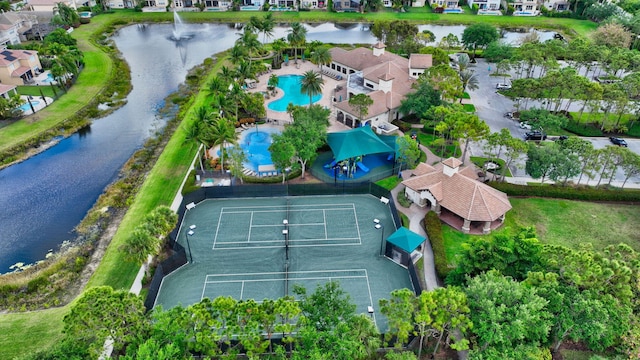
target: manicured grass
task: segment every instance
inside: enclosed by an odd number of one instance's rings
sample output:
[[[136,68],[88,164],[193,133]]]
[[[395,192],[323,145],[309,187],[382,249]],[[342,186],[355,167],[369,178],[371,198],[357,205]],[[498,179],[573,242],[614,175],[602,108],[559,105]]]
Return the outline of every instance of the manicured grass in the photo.
[[[41,96],[41,90],[44,96],[53,98],[55,97],[54,90],[49,86],[17,86],[17,90],[20,95],[30,95],[35,97],[37,96]],[[57,95],[61,95],[64,91],[57,87],[56,86]]]
[[[63,324],[62,319],[69,309],[66,307],[56,308],[45,310],[21,313],[3,314],[0,318],[0,359],[11,359],[35,350],[46,349],[62,338],[62,334]]]
[[[461,153],[460,149],[457,144],[449,144],[445,146],[444,152],[442,152],[442,147],[432,145],[433,141],[439,138],[439,137],[419,131],[417,134],[418,139],[422,145],[427,146],[432,153],[439,157],[446,158],[454,156],[454,153],[460,155]]]
[[[475,165],[481,168],[483,168],[485,163],[490,160],[488,159],[490,158],[481,157],[477,157],[471,156],[470,159]],[[505,165],[505,161],[501,159],[492,159],[491,161],[497,163],[500,167],[501,168],[497,171],[497,175],[502,175],[502,169]],[[505,172],[505,176],[507,177],[511,177],[512,175],[510,171],[511,170],[507,168]]]
[[[391,190],[395,188],[402,180],[403,179],[396,177],[398,176],[391,176],[384,179],[377,181],[376,184],[390,191]]]
[[[637,230],[637,220],[640,216],[640,207],[631,205],[593,203],[564,200],[533,198],[521,199],[511,198],[512,209],[507,213],[505,224],[492,234],[515,234],[521,226],[534,226],[539,240],[543,243],[561,245],[572,248],[577,248],[580,243],[592,243],[595,250],[603,250],[606,246],[625,243],[640,252],[640,234]],[[461,251],[463,242],[473,241],[478,235],[465,235],[447,226],[443,226],[443,230],[447,260],[450,264],[454,264],[456,255]]]
[[[467,112],[474,113],[475,113],[476,109],[474,105],[472,104],[463,104],[463,110]]]

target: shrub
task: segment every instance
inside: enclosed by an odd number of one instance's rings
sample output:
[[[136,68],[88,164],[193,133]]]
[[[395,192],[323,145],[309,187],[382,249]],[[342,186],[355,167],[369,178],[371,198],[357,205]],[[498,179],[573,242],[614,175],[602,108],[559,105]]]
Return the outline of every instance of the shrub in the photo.
[[[438,276],[441,280],[446,277],[450,270],[447,261],[445,252],[444,239],[442,231],[442,225],[437,213],[430,211],[426,214],[424,222],[425,229],[433,251],[435,267]]]
[[[403,190],[398,192],[397,196],[397,200],[398,202],[402,207],[409,208],[411,204],[411,201],[407,198],[405,193],[403,188]]]
[[[490,182],[489,185],[498,190],[505,192],[509,196],[532,197],[554,198],[585,201],[606,201],[613,202],[636,203],[640,202],[640,190],[622,189],[605,191],[603,189],[591,187],[562,187],[557,185],[539,186],[527,186],[498,182]]]
[[[568,121],[563,128],[568,131],[577,135],[582,136],[603,136],[602,131],[597,127],[596,127],[591,124],[578,124],[574,122]]]

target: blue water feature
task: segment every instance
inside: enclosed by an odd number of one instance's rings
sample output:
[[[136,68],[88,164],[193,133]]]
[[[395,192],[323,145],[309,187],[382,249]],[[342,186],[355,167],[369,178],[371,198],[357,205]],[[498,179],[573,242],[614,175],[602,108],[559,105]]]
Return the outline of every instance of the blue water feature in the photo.
[[[258,130],[251,129],[246,131],[240,144],[241,147],[244,151],[247,157],[247,161],[244,166],[246,166],[256,172],[257,172],[260,165],[269,165],[273,164],[270,153],[268,149],[272,142],[271,134],[279,131],[271,129],[260,130],[258,127]]]
[[[268,104],[268,109],[276,111],[285,112],[289,103],[300,106],[309,104],[309,96],[301,93],[301,79],[304,77],[300,75],[284,75],[282,76],[278,76],[278,86],[284,93],[283,97]],[[314,103],[320,100],[322,96],[319,94],[312,97],[312,102]]]
[[[24,112],[26,112],[31,110],[31,107],[28,102],[24,104],[22,104],[19,108]],[[34,108],[41,103],[37,100],[32,100],[31,103],[32,104]]]
[[[54,81],[55,80],[51,73],[48,73],[47,76],[48,77],[44,79],[40,82],[46,83],[50,83]]]

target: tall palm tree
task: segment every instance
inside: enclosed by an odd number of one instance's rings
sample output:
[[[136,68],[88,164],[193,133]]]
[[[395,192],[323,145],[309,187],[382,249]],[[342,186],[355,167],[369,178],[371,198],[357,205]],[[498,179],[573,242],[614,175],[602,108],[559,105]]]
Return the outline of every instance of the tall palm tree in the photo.
[[[275,66],[279,66],[282,60],[282,51],[286,46],[286,42],[281,38],[273,41],[271,45],[272,50],[275,52],[276,56],[276,61],[274,65]]]
[[[235,131],[235,127],[233,123],[228,119],[224,117],[219,117],[213,124],[210,128],[211,140],[212,146],[220,145],[221,172],[224,172],[224,152],[225,144],[236,144],[238,135]]]
[[[212,94],[216,94],[221,92],[225,92],[227,89],[228,85],[222,78],[218,76],[213,76],[207,85],[207,90]]]
[[[211,142],[211,138],[210,127],[206,123],[198,121],[194,121],[191,125],[184,128],[185,138],[185,142],[194,142],[199,145],[203,145],[205,152],[205,158],[207,157],[208,151],[207,151]],[[201,170],[204,171],[204,167],[203,165],[202,158],[199,156]]]
[[[252,58],[257,55],[262,47],[262,45],[258,39],[257,35],[246,28],[243,34],[236,42],[236,46],[239,45],[247,51],[249,59],[249,64],[251,65]]]
[[[325,47],[318,47],[313,53],[311,59],[312,62],[320,67],[320,71],[321,77],[322,79],[322,66],[330,64],[332,60],[331,54],[327,48]]]
[[[309,95],[309,106],[313,105],[312,104],[312,97],[317,94],[321,94],[324,81],[315,71],[309,70],[303,74],[303,78],[301,80],[301,92],[305,94]]]
[[[477,76],[470,69],[466,69],[460,72],[460,77],[462,84],[463,91],[464,93],[467,89],[472,90],[477,90],[479,87],[479,82]]]
[[[219,75],[222,80],[226,82],[231,82],[233,79],[234,75],[234,71],[228,67],[223,65],[220,69],[220,73]]]
[[[298,47],[302,46],[306,43],[306,39],[307,29],[303,27],[303,25],[298,22],[291,23],[291,28],[288,32],[287,39],[290,44],[294,47],[294,51],[295,63],[297,63],[297,51]]]
[[[269,89],[271,90],[273,95],[275,95],[275,89],[278,85],[279,83],[279,79],[277,75],[275,74],[271,74],[268,80],[268,82],[267,84]]]
[[[229,58],[232,64],[237,65],[238,63],[242,61],[246,58],[247,54],[246,48],[242,46],[242,43],[238,40],[234,46],[230,49],[229,54]]]
[[[266,43],[269,38],[273,37],[275,24],[275,21],[273,17],[273,13],[269,12],[262,20],[260,32],[263,34],[263,43]]]
[[[229,90],[228,94],[227,95],[229,99],[235,108],[235,111],[233,121],[238,121],[238,112],[241,101],[242,103],[242,98],[246,95],[245,91],[236,83],[233,83]]]

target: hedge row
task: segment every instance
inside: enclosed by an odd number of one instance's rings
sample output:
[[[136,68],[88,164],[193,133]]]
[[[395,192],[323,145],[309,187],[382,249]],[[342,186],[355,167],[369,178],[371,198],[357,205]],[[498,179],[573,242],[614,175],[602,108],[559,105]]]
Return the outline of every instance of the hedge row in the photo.
[[[431,245],[434,256],[435,269],[437,274],[440,279],[445,279],[450,270],[447,261],[445,252],[444,239],[442,231],[442,224],[437,214],[433,211],[429,211],[426,215],[424,221],[427,235]]]
[[[589,187],[565,187],[553,185],[533,186],[526,186],[500,182],[490,182],[489,185],[498,190],[505,192],[508,196],[513,196],[555,198],[586,201],[604,201],[634,203],[640,203],[640,190],[632,189],[624,189],[604,190],[599,188]]]

